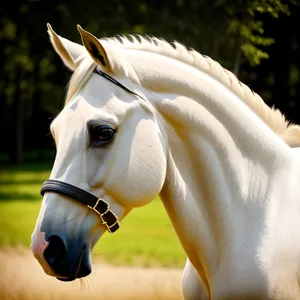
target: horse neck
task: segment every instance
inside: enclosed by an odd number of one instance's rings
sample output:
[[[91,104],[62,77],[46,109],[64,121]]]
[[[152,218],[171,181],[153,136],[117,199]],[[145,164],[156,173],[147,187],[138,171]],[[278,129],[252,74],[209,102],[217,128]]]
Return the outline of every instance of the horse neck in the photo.
[[[247,269],[247,275],[256,288],[261,286],[264,281],[255,263],[257,246],[257,242],[264,228],[266,209],[270,205],[265,201],[273,201],[267,195],[271,194],[269,176],[273,173],[272,166],[278,157],[275,148],[280,152],[281,142],[278,137],[278,148],[274,143],[274,148],[263,151],[263,141],[257,141],[254,133],[260,129],[253,130],[253,135],[244,136],[243,126],[234,125],[234,120],[226,121],[225,115],[220,115],[218,120],[213,114],[213,109],[209,112],[196,101],[182,96],[170,101],[166,99],[160,107],[160,111],[166,123],[169,139],[168,165],[166,182],[160,196],[183,247],[189,258],[206,284],[208,289],[211,289],[213,274],[219,274],[219,278],[228,277],[228,271],[232,274],[239,274],[238,269],[241,265],[240,254],[244,253],[243,267]],[[224,120],[223,125],[219,119]],[[243,278],[243,283],[248,281]],[[226,262],[226,266],[221,265]]]
[[[183,247],[192,263],[196,268],[205,283],[211,281],[213,274],[220,272],[228,272],[228,268],[221,265],[226,262],[234,270],[240,268],[237,254],[246,253],[243,267],[247,268],[247,276],[257,275],[251,282],[260,286],[263,282],[256,267],[255,261],[256,242],[264,229],[265,201],[271,201],[267,196],[270,192],[270,176],[277,168],[273,162],[277,162],[279,170],[281,163],[287,159],[288,148],[262,120],[231,92],[206,74],[182,65],[176,69],[172,64],[163,65],[163,61],[154,63],[149,58],[148,63],[154,67],[150,68],[146,79],[146,67],[135,69],[144,86],[160,92],[154,104],[164,120],[169,139],[168,167],[166,182],[160,196],[167,211]]]

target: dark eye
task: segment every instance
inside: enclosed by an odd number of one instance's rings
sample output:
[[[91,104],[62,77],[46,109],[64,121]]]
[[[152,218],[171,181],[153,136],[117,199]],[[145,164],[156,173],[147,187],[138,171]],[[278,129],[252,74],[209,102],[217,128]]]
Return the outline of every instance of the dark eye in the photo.
[[[91,144],[93,147],[100,147],[105,145],[109,143],[113,140],[115,136],[116,130],[110,126],[106,125],[102,125],[98,126],[92,126],[90,130],[90,134]]]

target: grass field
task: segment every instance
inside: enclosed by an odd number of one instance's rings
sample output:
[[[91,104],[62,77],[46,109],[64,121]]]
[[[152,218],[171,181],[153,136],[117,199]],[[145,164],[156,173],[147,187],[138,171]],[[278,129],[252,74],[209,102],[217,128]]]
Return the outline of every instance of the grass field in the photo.
[[[179,243],[165,211],[159,199],[155,199],[152,203],[144,207],[133,210],[123,221],[121,225],[121,229],[113,235],[105,234],[98,243],[93,251],[93,257],[97,257],[117,265],[161,266],[171,267],[184,267],[185,255]],[[39,210],[42,197],[38,194],[43,181],[48,178],[51,164],[27,164],[19,167],[15,166],[6,167],[0,170],[0,247],[21,245],[27,247],[30,245],[30,239]]]

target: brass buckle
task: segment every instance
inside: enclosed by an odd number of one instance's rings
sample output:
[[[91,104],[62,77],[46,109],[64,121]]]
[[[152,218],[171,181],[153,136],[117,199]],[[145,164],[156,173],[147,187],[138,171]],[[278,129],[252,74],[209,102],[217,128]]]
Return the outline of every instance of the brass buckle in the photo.
[[[87,207],[96,212],[100,217],[103,225],[105,225],[109,233],[114,233],[112,232],[111,232],[111,228],[117,224],[120,226],[120,224],[118,218],[115,214],[115,213],[110,210],[110,208],[109,204],[105,201],[103,199],[99,198],[93,207],[89,205],[87,205]],[[109,226],[105,220],[103,218],[104,215],[108,213],[108,212],[112,213],[116,220],[116,222]],[[103,201],[107,206],[107,208],[105,212],[104,213],[100,213],[96,208],[100,201]]]
[[[108,226],[106,222],[105,221],[105,225],[109,233],[112,234],[113,232],[112,233],[111,228],[117,224],[118,224],[119,228],[120,226],[120,224],[117,216],[111,211],[111,213],[115,216],[116,222],[109,226]],[[102,217],[101,219],[103,220]]]
[[[99,203],[102,199],[99,198],[93,207],[89,205],[87,205],[87,207],[94,211],[99,215],[101,216],[101,215],[97,209],[96,211],[96,208]],[[109,207],[109,206],[107,203],[108,207]]]

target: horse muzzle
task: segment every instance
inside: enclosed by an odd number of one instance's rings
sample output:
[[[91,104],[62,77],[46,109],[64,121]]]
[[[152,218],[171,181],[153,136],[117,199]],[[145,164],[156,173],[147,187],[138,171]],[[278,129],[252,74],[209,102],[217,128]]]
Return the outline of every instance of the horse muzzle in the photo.
[[[91,273],[90,252],[89,246],[80,239],[75,241],[69,242],[65,240],[61,234],[57,233],[50,235],[44,239],[43,235],[39,235],[39,241],[35,240],[31,247],[33,253],[47,274],[53,276],[62,281],[70,281],[87,276]],[[36,246],[41,245],[43,246]]]
[[[32,239],[32,250],[34,255],[40,263],[47,274],[56,277],[61,280],[68,281],[87,276],[91,273],[90,255],[91,247],[94,240],[88,232],[94,225],[90,221],[88,226],[76,226],[78,223],[83,224],[86,213],[73,214],[71,218],[67,217],[69,212],[68,205],[75,205],[71,202],[79,202],[87,206],[91,211],[97,222],[102,223],[102,227],[106,228],[108,232],[113,233],[120,227],[118,218],[112,211],[108,203],[104,200],[78,187],[62,181],[54,180],[48,180],[44,182],[41,190],[41,194],[49,193],[44,212],[39,225]],[[60,211],[55,208],[57,200],[62,196],[66,196],[68,203],[64,202],[65,207]]]

